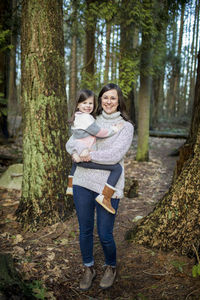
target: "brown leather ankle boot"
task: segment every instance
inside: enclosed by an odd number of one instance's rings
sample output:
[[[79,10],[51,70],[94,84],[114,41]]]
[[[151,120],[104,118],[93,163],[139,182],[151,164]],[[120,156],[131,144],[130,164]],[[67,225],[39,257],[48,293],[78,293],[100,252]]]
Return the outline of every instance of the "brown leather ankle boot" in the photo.
[[[73,195],[73,176],[69,175],[68,178],[68,186],[66,191],[66,195]]]
[[[113,214],[115,214],[116,211],[115,210],[112,206],[111,204],[111,200],[113,193],[114,195],[115,190],[116,189],[108,184],[107,183],[104,187],[102,194],[98,195],[96,199],[94,199],[108,211]]]

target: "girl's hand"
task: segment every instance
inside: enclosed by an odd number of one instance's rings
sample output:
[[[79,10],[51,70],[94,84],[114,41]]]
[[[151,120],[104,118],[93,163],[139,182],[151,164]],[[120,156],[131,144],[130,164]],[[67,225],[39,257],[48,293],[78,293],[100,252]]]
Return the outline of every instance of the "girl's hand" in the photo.
[[[89,154],[86,156],[81,157],[81,161],[84,162],[92,161],[91,160],[90,154]]]
[[[89,154],[89,150],[87,149],[85,149],[81,152],[80,157],[82,160],[82,157],[88,156]]]
[[[81,159],[77,153],[73,153],[75,154],[72,154],[72,160],[77,163],[81,162]]]
[[[121,122],[115,125],[117,127],[118,131],[124,126],[123,122]]]
[[[121,123],[118,123],[112,126],[112,128],[116,133],[120,130],[121,130],[124,125],[123,122],[119,122]]]

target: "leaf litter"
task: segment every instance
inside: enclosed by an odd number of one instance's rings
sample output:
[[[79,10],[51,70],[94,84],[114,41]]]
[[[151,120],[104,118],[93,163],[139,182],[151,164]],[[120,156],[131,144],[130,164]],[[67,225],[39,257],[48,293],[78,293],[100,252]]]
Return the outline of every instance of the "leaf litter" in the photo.
[[[150,138],[150,162],[135,162],[137,140],[135,139],[133,145],[126,155],[125,162],[125,171],[126,179],[137,182],[137,195],[131,198],[125,197],[121,199],[116,221],[114,234],[117,246],[117,254],[118,260],[117,277],[112,288],[105,290],[99,289],[99,282],[103,273],[103,253],[98,238],[96,227],[94,233],[94,247],[95,267],[98,272],[90,291],[79,291],[79,282],[83,269],[79,247],[79,235],[78,224],[75,212],[67,221],[43,228],[36,232],[23,232],[16,221],[15,214],[21,195],[19,190],[0,190],[0,241],[2,253],[11,253],[15,260],[17,268],[26,280],[40,280],[45,287],[45,299],[56,299],[61,300],[80,299],[107,300],[111,299],[120,300],[128,299],[132,300],[137,299],[171,299],[200,299],[200,278],[192,278],[192,268],[195,263],[194,259],[178,255],[171,252],[166,253],[160,250],[150,249],[126,241],[124,237],[127,231],[132,227],[134,222],[142,218],[152,211],[156,204],[168,190],[170,186],[177,157],[169,155],[173,150],[179,148],[185,141],[177,139],[168,139]]]

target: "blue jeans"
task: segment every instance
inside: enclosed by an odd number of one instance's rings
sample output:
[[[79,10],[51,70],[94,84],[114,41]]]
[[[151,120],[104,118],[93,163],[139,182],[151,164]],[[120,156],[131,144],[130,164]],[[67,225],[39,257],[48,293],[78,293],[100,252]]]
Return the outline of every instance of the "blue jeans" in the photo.
[[[96,209],[97,230],[99,237],[102,246],[105,258],[105,264],[107,265],[116,266],[116,247],[113,235],[113,231],[115,218],[115,215],[110,213],[101,206],[95,199],[99,194],[83,187],[77,185],[73,185],[73,196],[77,215],[79,224],[79,231],[80,229],[79,240],[83,263],[86,266],[91,266],[94,264],[93,249],[93,235],[94,225],[95,207]],[[119,202],[119,199],[115,199],[111,198],[111,203],[114,209],[117,211]]]

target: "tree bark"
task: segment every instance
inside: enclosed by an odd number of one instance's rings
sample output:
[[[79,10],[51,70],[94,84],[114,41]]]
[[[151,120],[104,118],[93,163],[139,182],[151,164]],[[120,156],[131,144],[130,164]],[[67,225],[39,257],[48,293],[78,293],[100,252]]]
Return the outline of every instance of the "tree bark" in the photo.
[[[11,11],[11,2],[6,0],[1,0],[0,3],[0,28],[2,32],[5,34],[1,36],[0,53],[0,96],[4,101],[0,103],[0,135],[4,138],[8,138],[9,136],[8,128],[7,123],[7,104],[6,100],[8,96],[8,84],[9,62],[9,51],[8,47],[10,44],[10,39],[9,35],[10,31]]]
[[[140,86],[138,104],[138,144],[136,158],[137,161],[148,161],[149,157],[149,130],[150,108],[151,86],[151,78],[150,73],[152,58],[152,50],[151,46],[152,38],[151,34],[146,34],[142,34],[141,56],[140,75]],[[147,3],[148,6],[148,0]]]
[[[10,51],[9,71],[8,90],[8,114],[7,112],[8,130],[9,134],[12,138],[16,133],[16,124],[17,116],[19,112],[16,83],[16,57],[17,37],[16,23],[17,17],[17,2],[16,0],[12,0],[12,15],[11,36],[11,43],[12,47]]]
[[[77,16],[77,1],[73,1],[72,6],[73,4],[73,14],[72,21],[73,19],[72,30],[72,43],[71,47],[70,66],[70,79],[69,92],[68,111],[69,117],[71,116],[74,110],[76,103],[77,83],[77,42],[78,30],[78,26],[77,21],[78,23]]]
[[[108,82],[109,67],[110,63],[110,44],[111,28],[111,22],[110,24],[107,20],[106,25],[106,56],[104,76],[104,84],[107,84]]]
[[[65,199],[66,179],[66,169],[69,171],[70,161],[67,157],[65,149],[65,144],[68,138],[67,117],[67,105],[65,87],[64,60],[64,53],[62,1],[45,0],[25,0],[22,4],[22,18],[21,37],[22,59],[22,104],[23,126],[23,162],[24,168],[23,173],[22,196],[17,213],[18,219],[25,229],[33,229],[55,223],[66,217],[70,212],[72,205],[70,201]]]
[[[98,2],[94,0],[86,0],[86,4],[87,6],[85,15],[86,25],[85,30],[86,34],[85,49],[85,65],[83,71],[83,76],[82,80],[84,84],[84,87],[91,88],[89,89],[94,89],[95,87],[94,79],[95,67],[95,38],[96,20],[96,16],[94,13],[93,5]]]
[[[179,163],[179,169],[174,176],[172,184],[169,190],[157,205],[154,210],[137,225],[128,235],[133,241],[147,246],[159,248],[165,250],[171,250],[183,254],[187,254],[194,251],[194,247],[199,251],[200,221],[199,223],[200,197],[199,199],[200,191],[200,54],[198,57],[198,66],[195,93],[193,115],[191,126],[190,135],[184,146],[180,155]]]

